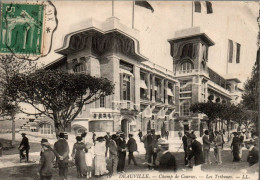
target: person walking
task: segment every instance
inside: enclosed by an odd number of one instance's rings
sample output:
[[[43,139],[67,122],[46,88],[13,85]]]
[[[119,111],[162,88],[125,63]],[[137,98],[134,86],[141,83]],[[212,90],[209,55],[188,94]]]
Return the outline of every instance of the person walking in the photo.
[[[147,144],[147,135],[148,137],[151,133],[151,131],[149,130],[147,130],[147,134],[142,137],[141,140],[144,144],[144,147],[146,152],[145,156],[145,160],[149,159],[148,158]]]
[[[106,149],[104,139],[103,137],[98,137],[97,139],[97,143],[96,143],[94,148],[95,158],[95,175],[99,177],[100,176],[108,173],[108,169],[107,171],[106,166],[105,150]]]
[[[191,146],[191,151],[187,159],[190,161],[193,156],[194,158],[194,165],[196,166],[193,166],[193,171],[196,172],[201,171],[201,164],[203,164],[203,156],[202,147],[201,143],[196,140],[196,135],[194,134],[190,134],[190,138],[192,139]]]
[[[118,140],[117,139],[118,153],[118,157],[119,157],[117,169],[118,172],[123,173],[124,171],[125,164],[126,150],[126,145],[125,136],[124,134],[120,134],[120,136]]]
[[[76,139],[77,142],[74,144],[72,152],[71,157],[75,159],[75,163],[77,171],[77,176],[78,178],[82,178],[84,175],[86,171],[86,165],[85,156],[85,152],[87,152],[86,146],[85,145],[82,141],[82,137],[81,136],[77,136]]]
[[[180,141],[182,138],[182,132],[180,131],[178,133]]]
[[[245,136],[246,130],[247,129],[243,129],[242,132],[238,132],[240,133],[239,137],[240,139],[241,147],[239,152],[240,160],[242,157],[243,147],[245,146],[244,141],[246,138],[246,134]]]
[[[185,153],[184,160],[186,167],[188,164],[188,159],[187,161],[188,153],[188,147],[187,143],[188,137],[187,137],[189,133],[190,132],[186,131],[185,130],[184,135],[182,138],[184,153]]]
[[[111,137],[109,144],[109,153],[110,157],[108,157],[112,160],[112,164],[111,175],[112,177],[115,173],[116,175],[118,163],[118,147],[116,142],[117,140],[117,135],[113,134]]]
[[[209,131],[207,130],[204,131],[204,136],[202,137],[203,145],[203,151],[206,165],[207,164],[211,164],[210,155],[210,148],[211,142],[209,140]]]
[[[169,131],[166,131],[165,134],[167,141],[169,136]]]
[[[239,162],[240,160],[239,151],[240,153],[241,143],[240,138],[239,138],[237,133],[236,132],[232,133],[234,134],[234,136],[232,140],[231,147],[230,146],[233,156],[233,161],[235,162]]]
[[[41,142],[42,149],[41,153],[41,157],[40,158],[38,171],[40,176],[40,180],[51,180],[52,178],[53,164],[55,157],[55,155],[50,148],[51,148],[51,146],[47,139],[42,139]]]
[[[20,163],[21,161],[21,160],[26,158],[26,162],[28,162],[29,158],[29,151],[30,147],[28,138],[27,138],[25,133],[20,134],[23,136],[21,137],[23,137],[21,142],[18,148],[20,153]],[[26,156],[24,155],[24,151],[26,152]]]
[[[158,140],[156,134],[155,136],[155,131],[153,128],[151,131],[151,134],[147,136],[147,145],[148,159],[148,163],[151,164],[152,162],[152,157],[153,159],[153,164],[154,166],[156,161],[157,155],[157,147],[158,143],[157,145]],[[148,168],[150,169],[151,167],[149,164]]]
[[[95,145],[96,140],[96,136],[95,132],[92,132],[92,136],[93,144]]]
[[[133,154],[136,150],[137,152],[137,146],[136,141],[133,137],[133,134],[129,134],[129,139],[126,146],[127,146],[129,152],[128,165],[130,165],[132,159],[134,163],[134,165],[138,166],[137,165],[135,158]]]
[[[110,132],[106,132],[106,135],[104,136],[106,143],[105,142],[106,148],[105,157],[107,157],[108,150],[110,141],[111,139]]]
[[[141,140],[143,135],[141,130],[139,129],[138,135],[140,140],[141,143],[143,141]]]
[[[58,156],[57,159],[59,171],[59,175],[62,180],[67,180],[68,170],[69,152],[70,152],[68,143],[65,138],[65,134],[62,132],[61,132],[58,137],[59,138],[58,141],[55,142],[54,147],[55,153],[56,151]]]
[[[222,147],[223,141],[222,137],[218,131],[215,131],[214,146],[214,153],[216,160],[217,164],[222,164],[222,156],[221,158]]]

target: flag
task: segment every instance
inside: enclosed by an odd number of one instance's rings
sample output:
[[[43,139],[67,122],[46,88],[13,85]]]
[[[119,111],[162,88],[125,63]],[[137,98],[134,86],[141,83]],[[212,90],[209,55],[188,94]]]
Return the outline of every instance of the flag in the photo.
[[[146,1],[135,1],[135,5],[143,7],[151,10],[153,14],[154,10],[153,7]]]
[[[240,52],[241,46],[240,44],[235,42],[231,40],[228,40],[228,62],[230,63],[237,62],[235,63],[240,63]]]
[[[201,4],[202,3],[204,3],[204,5],[206,9],[207,14],[209,14],[213,13],[212,3],[208,1],[203,2],[199,1],[194,1],[195,8],[195,12],[201,13],[202,10],[200,9],[202,9]]]

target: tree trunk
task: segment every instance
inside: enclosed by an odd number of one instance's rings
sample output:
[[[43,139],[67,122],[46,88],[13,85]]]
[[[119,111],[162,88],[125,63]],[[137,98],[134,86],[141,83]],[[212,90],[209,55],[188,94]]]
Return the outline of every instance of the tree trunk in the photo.
[[[227,121],[227,125],[228,137],[228,143],[230,140],[230,136],[229,123]]]
[[[11,116],[12,120],[12,147],[15,143],[15,116],[13,115]]]
[[[62,125],[56,124],[55,127],[56,138],[58,139],[58,137],[61,132],[65,132],[65,129]]]

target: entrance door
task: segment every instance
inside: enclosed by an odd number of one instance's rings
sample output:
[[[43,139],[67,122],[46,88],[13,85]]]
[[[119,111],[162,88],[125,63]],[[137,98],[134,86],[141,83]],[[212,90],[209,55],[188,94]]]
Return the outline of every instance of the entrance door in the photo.
[[[121,122],[121,131],[125,133],[124,134],[126,135],[127,138],[128,132],[128,120],[127,119],[123,119]]]

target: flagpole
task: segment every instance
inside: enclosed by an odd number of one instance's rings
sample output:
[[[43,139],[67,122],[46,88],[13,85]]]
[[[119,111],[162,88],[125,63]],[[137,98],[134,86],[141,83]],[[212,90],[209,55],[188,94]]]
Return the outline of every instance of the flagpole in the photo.
[[[112,17],[114,17],[114,0],[112,0]]]
[[[191,19],[192,17],[191,22],[191,27],[193,27],[193,1],[191,1],[192,5],[192,16]]]
[[[132,14],[132,29],[134,29],[134,20],[135,6],[135,0],[133,0]]]

